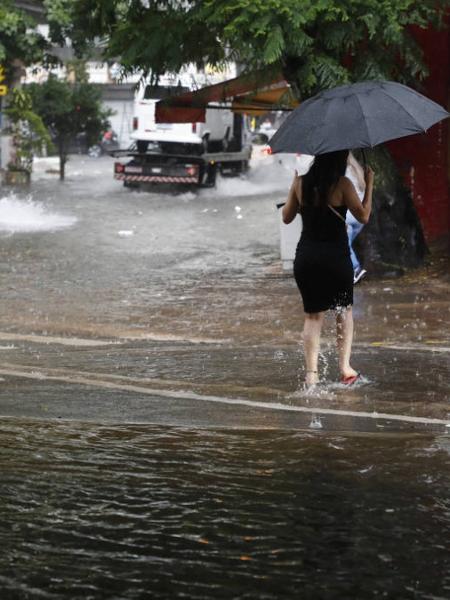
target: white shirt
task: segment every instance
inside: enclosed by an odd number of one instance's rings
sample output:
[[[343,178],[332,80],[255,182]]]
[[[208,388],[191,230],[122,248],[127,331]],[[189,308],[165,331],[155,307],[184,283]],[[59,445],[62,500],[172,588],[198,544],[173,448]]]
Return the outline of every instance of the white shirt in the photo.
[[[365,186],[361,188],[361,180],[358,176],[358,174],[354,165],[350,163],[347,167],[345,175],[353,184],[360,200],[362,202],[364,196],[365,190]],[[346,217],[346,222],[349,224],[359,224],[359,222],[348,209]],[[362,169],[357,162],[358,167]]]

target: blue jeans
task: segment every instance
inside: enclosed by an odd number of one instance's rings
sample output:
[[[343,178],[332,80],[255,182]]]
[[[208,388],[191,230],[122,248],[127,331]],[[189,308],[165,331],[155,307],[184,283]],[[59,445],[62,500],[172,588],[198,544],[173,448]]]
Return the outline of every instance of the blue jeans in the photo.
[[[354,271],[355,270],[361,267],[360,263],[353,249],[352,244],[354,240],[361,231],[364,225],[356,220],[352,214],[346,218],[348,236],[351,259]]]

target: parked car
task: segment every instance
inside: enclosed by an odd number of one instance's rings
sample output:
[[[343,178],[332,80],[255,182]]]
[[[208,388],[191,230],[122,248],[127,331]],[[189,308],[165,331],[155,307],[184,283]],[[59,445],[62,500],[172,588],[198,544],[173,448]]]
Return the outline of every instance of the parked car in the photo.
[[[112,130],[108,130],[103,134],[102,138],[99,143],[89,147],[87,151],[88,155],[93,158],[98,158],[100,156],[119,149],[119,143],[117,134]]]

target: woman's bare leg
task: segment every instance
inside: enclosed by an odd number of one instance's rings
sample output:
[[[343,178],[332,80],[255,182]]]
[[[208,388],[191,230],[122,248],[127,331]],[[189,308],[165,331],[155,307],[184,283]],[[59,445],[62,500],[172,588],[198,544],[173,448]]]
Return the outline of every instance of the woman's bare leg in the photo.
[[[306,368],[306,385],[313,385],[318,382],[318,358],[320,347],[320,340],[321,330],[324,318],[324,312],[320,312],[318,313],[305,313],[305,317],[303,333],[303,339]]]
[[[341,375],[343,378],[357,375],[357,372],[350,366],[350,361],[353,337],[353,318],[352,307],[340,310],[336,314],[336,326],[337,342],[339,357],[339,367]]]

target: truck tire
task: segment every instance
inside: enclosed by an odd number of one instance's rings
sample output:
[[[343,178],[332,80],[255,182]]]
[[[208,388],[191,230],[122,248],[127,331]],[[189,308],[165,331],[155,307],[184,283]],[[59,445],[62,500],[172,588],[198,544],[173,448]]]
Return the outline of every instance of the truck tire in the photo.
[[[208,164],[206,170],[206,177],[204,182],[203,187],[215,187],[216,183],[217,173],[217,165],[215,164]]]
[[[249,164],[248,160],[241,160],[243,161],[224,162],[221,166],[221,175],[224,177],[235,177],[239,176],[249,170]]]

